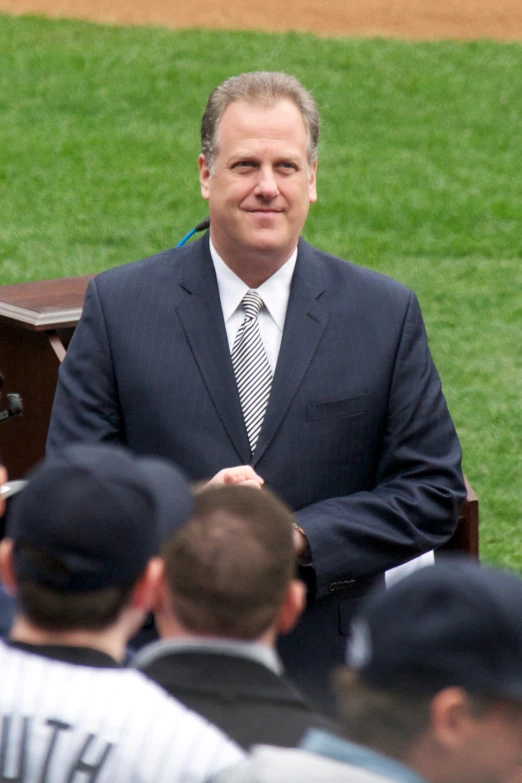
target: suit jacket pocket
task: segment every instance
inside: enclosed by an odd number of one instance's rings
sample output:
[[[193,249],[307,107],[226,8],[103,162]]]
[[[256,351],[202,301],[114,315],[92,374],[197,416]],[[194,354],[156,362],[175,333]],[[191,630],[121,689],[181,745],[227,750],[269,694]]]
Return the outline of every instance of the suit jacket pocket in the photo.
[[[353,416],[363,413],[368,409],[370,394],[368,393],[363,395],[335,401],[318,403],[310,403],[307,405],[306,414],[307,421],[316,421]]]

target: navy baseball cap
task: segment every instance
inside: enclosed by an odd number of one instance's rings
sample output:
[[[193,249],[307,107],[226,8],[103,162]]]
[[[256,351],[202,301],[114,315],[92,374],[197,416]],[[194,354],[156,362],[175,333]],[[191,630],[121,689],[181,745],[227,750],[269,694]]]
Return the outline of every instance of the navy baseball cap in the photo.
[[[159,458],[137,456],[123,448],[101,444],[91,445],[71,445],[41,463],[27,475],[28,484],[13,500],[6,523],[6,535],[14,540],[14,566],[17,577],[29,577],[46,586],[71,592],[80,592],[133,583],[143,571],[149,559],[158,553],[162,543],[188,521],[193,507],[193,497],[188,481],[174,465]],[[27,549],[49,556],[51,563],[28,556]]]
[[[392,691],[434,693],[446,687],[456,686],[478,694],[488,694],[522,701],[522,581],[514,575],[487,567],[481,567],[474,561],[459,557],[449,558],[446,562],[419,570],[385,591],[370,595],[352,625],[352,631],[347,650],[347,663],[364,682]]]

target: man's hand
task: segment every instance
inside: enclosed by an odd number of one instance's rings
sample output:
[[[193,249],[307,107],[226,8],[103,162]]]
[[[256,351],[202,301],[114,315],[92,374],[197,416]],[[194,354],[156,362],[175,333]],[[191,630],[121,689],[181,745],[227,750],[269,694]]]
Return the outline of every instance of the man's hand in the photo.
[[[260,489],[264,483],[263,478],[258,475],[251,466],[245,465],[222,469],[214,477],[204,484],[200,485],[199,491],[210,487],[225,486],[223,485],[235,486],[240,485]]]
[[[0,487],[7,481],[7,473],[6,468],[0,465]],[[5,510],[5,501],[0,495],[0,517],[2,516]]]
[[[312,558],[309,543],[304,530],[294,523],[293,532],[293,541],[296,554],[297,560],[300,565],[312,565]]]

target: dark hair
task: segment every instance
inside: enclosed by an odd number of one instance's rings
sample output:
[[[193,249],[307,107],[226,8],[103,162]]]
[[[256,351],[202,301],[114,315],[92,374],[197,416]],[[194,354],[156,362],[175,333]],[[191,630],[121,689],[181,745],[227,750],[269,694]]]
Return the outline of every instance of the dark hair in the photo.
[[[429,729],[431,721],[430,706],[436,693],[423,691],[401,691],[390,688],[381,688],[365,682],[353,671],[346,667],[341,667],[336,670],[334,677],[338,711],[338,719],[343,731],[350,740],[369,747],[399,760],[404,759],[410,749],[425,731]],[[466,691],[467,706],[470,713],[476,717],[481,717],[500,704],[509,704],[504,699],[486,694],[470,693]]]
[[[295,570],[295,555],[293,543],[291,511],[269,491],[237,486],[211,488],[197,495],[193,517],[183,530],[171,537],[162,550],[173,608],[180,621],[189,631],[241,639],[255,639],[267,629],[275,619]]]
[[[218,138],[219,125],[225,109],[233,102],[244,101],[270,106],[283,99],[291,101],[301,113],[308,137],[308,160],[310,167],[317,160],[320,120],[316,102],[310,92],[293,76],[282,72],[255,71],[245,73],[229,78],[215,88],[210,95],[203,116],[201,126],[201,151],[212,173],[219,144]]]
[[[13,564],[17,587],[17,597],[22,614],[38,628],[49,631],[71,631],[78,630],[95,631],[107,629],[115,622],[128,601],[135,584],[113,586],[101,589],[82,592],[70,592],[49,587],[34,579],[16,575],[16,559]],[[67,570],[54,557],[28,547],[23,547],[24,560],[31,560],[37,568],[51,569],[59,574]]]

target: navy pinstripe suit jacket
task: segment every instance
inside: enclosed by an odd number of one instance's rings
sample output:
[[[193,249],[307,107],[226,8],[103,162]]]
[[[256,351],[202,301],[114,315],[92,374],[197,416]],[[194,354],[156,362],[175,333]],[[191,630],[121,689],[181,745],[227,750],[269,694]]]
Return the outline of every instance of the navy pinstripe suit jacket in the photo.
[[[325,607],[343,601],[349,588],[427,550],[436,548],[452,535],[465,492],[460,468],[461,451],[428,346],[416,295],[392,279],[326,254],[300,240],[282,342],[269,404],[255,453],[251,456],[235,382],[208,240],[206,235],[195,243],[102,273],[89,283],[83,314],[60,370],[48,441],[49,452],[71,441],[122,440],[137,452],[171,457],[194,479],[208,478],[224,467],[249,463],[295,511],[312,547],[314,567],[305,573],[317,615],[326,617]],[[344,627],[330,628],[336,613],[328,618],[329,634]]]

